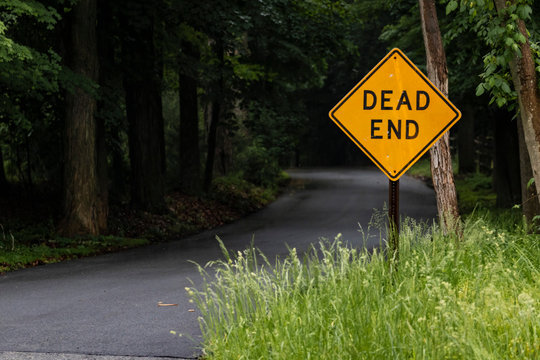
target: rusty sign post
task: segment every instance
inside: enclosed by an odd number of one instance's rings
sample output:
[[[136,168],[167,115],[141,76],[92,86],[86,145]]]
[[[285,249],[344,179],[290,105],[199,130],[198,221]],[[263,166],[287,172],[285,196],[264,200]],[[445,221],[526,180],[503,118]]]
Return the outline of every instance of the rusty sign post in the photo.
[[[389,228],[389,243],[393,252],[393,255],[397,261],[399,254],[399,179],[397,180],[389,180],[389,202],[388,206]]]
[[[389,188],[389,231],[390,237],[389,242],[397,256],[399,225],[399,178],[447,131],[460,119],[461,113],[398,48],[390,51],[329,113],[331,119],[382,171],[390,179]]]

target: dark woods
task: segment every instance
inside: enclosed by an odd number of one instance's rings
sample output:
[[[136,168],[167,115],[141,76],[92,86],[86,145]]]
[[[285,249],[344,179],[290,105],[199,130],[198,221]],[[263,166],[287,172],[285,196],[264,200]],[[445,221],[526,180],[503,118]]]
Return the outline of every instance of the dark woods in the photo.
[[[0,69],[0,186],[3,208],[14,211],[22,200],[34,202],[36,211],[45,203],[58,231],[65,236],[106,233],[111,209],[121,203],[135,209],[160,214],[167,213],[166,195],[171,189],[202,196],[212,192],[214,179],[220,175],[235,176],[262,187],[273,186],[282,168],[293,166],[368,165],[367,161],[327,118],[327,112],[392,46],[399,46],[418,64],[425,63],[420,21],[416,1],[401,5],[391,1],[299,1],[281,0],[249,1],[132,0],[128,1],[85,0],[40,0],[1,6]],[[512,110],[496,110],[487,97],[474,97],[483,70],[482,55],[486,45],[471,32],[462,32],[460,41],[446,37],[450,96],[465,116],[452,134],[452,151],[459,157],[459,172],[492,172],[502,206],[510,206],[522,199],[525,160],[520,174],[515,160],[525,157]],[[441,32],[448,33],[454,25],[441,7]]]

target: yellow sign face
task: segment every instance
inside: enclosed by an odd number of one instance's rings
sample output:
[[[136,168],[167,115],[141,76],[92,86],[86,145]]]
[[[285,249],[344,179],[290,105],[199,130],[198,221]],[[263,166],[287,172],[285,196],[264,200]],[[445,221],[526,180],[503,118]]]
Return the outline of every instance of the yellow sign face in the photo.
[[[390,179],[395,181],[425,153],[442,135],[460,119],[461,113],[398,48],[391,50],[329,113],[330,117],[349,137]]]

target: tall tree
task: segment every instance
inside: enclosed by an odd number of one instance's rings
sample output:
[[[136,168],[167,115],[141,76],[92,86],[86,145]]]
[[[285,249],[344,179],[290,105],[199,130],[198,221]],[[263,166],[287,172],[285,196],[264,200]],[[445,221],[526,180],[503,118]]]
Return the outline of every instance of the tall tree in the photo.
[[[530,36],[538,38],[538,34],[535,30],[529,33],[525,21],[532,21],[533,7],[536,11],[540,10],[538,3],[530,0],[511,1],[497,0],[488,2],[481,0],[462,1],[452,0],[447,3],[447,13],[459,8],[460,12],[468,22],[468,25],[489,48],[483,55],[484,71],[481,75],[483,82],[477,86],[476,94],[481,95],[486,91],[490,92],[492,102],[496,102],[499,107],[507,106],[509,110],[516,110],[516,101],[520,118],[518,126],[520,156],[523,212],[529,219],[535,215],[530,212],[540,204],[540,198],[528,189],[531,184],[529,179],[534,179],[535,194],[538,194],[539,185],[540,151],[540,100],[534,61],[536,51],[532,51]],[[530,207],[531,201],[538,203],[535,207]],[[533,20],[531,29],[536,29]]]
[[[218,71],[219,73],[217,81],[213,90],[213,94],[211,102],[211,112],[209,128],[207,138],[207,154],[204,177],[204,190],[208,192],[212,183],[214,166],[216,152],[217,130],[222,115],[223,107],[224,78],[223,74],[224,58],[224,45],[222,39],[218,39],[215,44],[215,53],[217,54],[218,62]]]
[[[179,66],[185,66],[186,62],[192,65],[179,69],[179,93],[180,115],[180,159],[179,163],[180,171],[180,185],[183,190],[189,193],[197,193],[201,188],[200,165],[199,136],[199,125],[197,85],[197,72],[195,67],[195,63],[200,60],[199,52],[195,44],[188,41],[182,41],[182,49],[188,60]]]
[[[459,223],[459,213],[455,186],[453,174],[449,140],[449,132],[445,132],[447,133],[430,149],[432,178],[436,194],[438,211],[440,220],[445,229],[450,230]],[[434,0],[419,0],[422,30],[426,52],[426,60],[428,77],[437,88],[446,96],[448,96],[448,75],[445,54],[438,22],[435,4]]]
[[[160,41],[159,22],[156,4],[140,0],[136,0],[128,2],[122,17],[123,27],[122,57],[125,71],[124,76],[125,99],[129,130],[129,151],[131,167],[131,202],[134,207],[147,211],[160,212],[165,209],[164,194],[164,135],[161,96],[162,64],[160,56]]]
[[[99,188],[96,169],[96,124],[95,120],[96,104],[95,96],[79,86],[66,94],[66,99],[64,163],[64,195],[63,218],[60,225],[60,231],[66,236],[71,236],[85,234],[99,234],[98,220],[98,204]],[[98,63],[96,33],[96,0],[81,0],[74,7],[71,14],[70,65],[72,71],[94,82],[98,80]]]
[[[513,58],[509,64],[513,82],[517,95],[524,138],[531,164],[532,174],[535,181],[536,192],[540,195],[540,93],[538,87],[538,80],[536,74],[536,67],[532,52],[527,28],[523,19],[518,18],[515,22],[517,26],[517,31],[521,36],[519,43],[519,51],[515,51]],[[498,13],[507,19],[509,16],[507,1],[503,0],[495,0]],[[516,5],[516,0],[508,1],[508,3],[514,6]],[[540,197],[536,200],[540,203]]]
[[[533,174],[531,166],[531,163],[525,142],[525,139],[522,121],[517,120],[517,124],[519,149],[519,163],[520,167],[522,210],[523,214],[529,223],[531,223],[536,215],[540,214],[540,203],[535,200],[539,197],[535,186],[530,185],[529,179],[533,179]]]

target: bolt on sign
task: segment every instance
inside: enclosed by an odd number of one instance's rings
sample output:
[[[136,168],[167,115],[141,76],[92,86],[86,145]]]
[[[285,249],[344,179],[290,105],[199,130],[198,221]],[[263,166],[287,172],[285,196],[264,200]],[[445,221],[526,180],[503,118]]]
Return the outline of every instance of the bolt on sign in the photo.
[[[460,119],[461,113],[429,80],[402,51],[396,48],[390,51],[329,113],[330,117],[363,152],[393,181],[397,180],[448,130]]]

